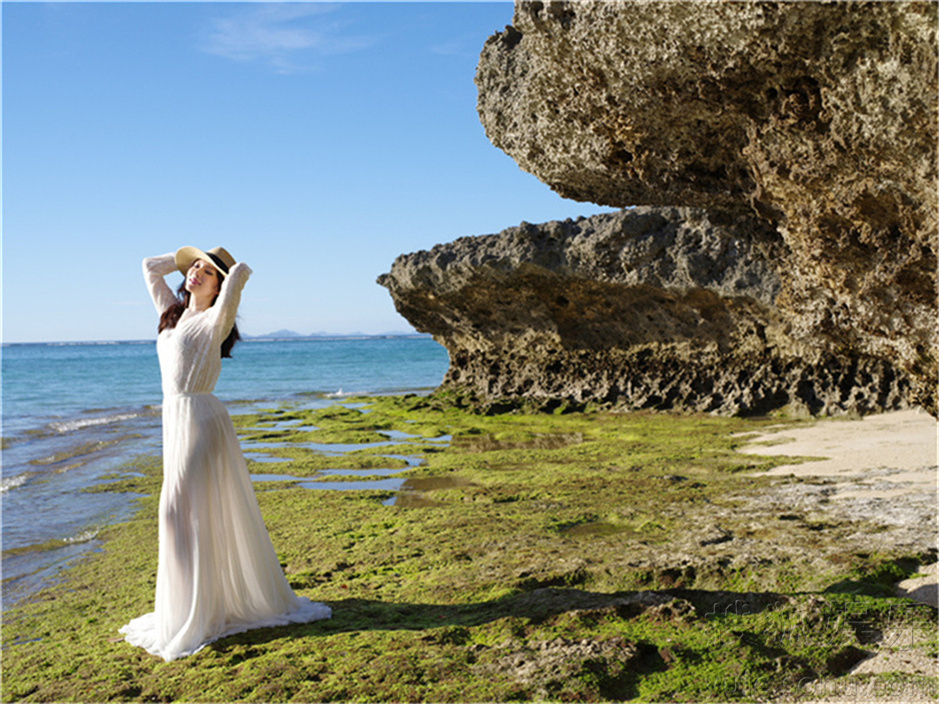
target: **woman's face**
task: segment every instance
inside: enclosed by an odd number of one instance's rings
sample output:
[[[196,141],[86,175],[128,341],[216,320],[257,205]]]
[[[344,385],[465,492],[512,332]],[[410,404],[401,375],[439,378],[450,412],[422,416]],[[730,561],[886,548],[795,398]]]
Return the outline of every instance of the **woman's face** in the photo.
[[[205,260],[199,259],[194,262],[189,269],[186,275],[186,290],[188,291],[198,299],[213,297],[218,293],[220,285],[220,276],[215,266],[211,263]]]

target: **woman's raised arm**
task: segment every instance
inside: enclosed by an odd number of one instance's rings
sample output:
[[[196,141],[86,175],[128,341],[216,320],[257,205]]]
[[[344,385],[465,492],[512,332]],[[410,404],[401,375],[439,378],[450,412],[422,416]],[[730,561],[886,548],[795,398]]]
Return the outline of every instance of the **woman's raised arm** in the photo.
[[[176,296],[164,280],[165,276],[177,270],[174,253],[170,253],[159,256],[144,258],[143,263],[143,270],[145,281],[158,314],[161,314],[176,301]]]
[[[235,323],[242,290],[252,272],[249,266],[243,262],[238,262],[233,266],[222,282],[218,299],[210,310],[216,319],[214,325],[215,335],[219,343],[227,337]]]

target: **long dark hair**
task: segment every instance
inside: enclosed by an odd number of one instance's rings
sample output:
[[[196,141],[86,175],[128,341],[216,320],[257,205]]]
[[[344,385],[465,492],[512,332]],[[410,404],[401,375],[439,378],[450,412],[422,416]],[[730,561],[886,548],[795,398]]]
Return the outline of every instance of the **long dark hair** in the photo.
[[[174,329],[189,304],[191,294],[185,287],[185,279],[177,290],[177,301],[166,309],[161,315],[158,327],[158,334],[165,329]],[[231,351],[237,341],[241,339],[236,323],[234,324],[230,333],[221,344],[221,357],[231,357]],[[217,293],[210,305],[214,305],[218,295]]]

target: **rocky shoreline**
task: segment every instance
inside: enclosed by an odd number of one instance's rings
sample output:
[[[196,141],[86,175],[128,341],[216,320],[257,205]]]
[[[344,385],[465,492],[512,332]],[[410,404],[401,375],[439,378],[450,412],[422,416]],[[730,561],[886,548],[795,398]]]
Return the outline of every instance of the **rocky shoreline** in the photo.
[[[751,414],[783,411],[816,414],[871,413],[915,405],[937,414],[939,332],[936,271],[939,248],[937,85],[937,7],[936,3],[608,2],[518,2],[511,26],[491,37],[482,49],[476,77],[479,117],[491,142],[561,195],[571,199],[636,210],[563,223],[523,224],[474,241],[465,239],[401,257],[379,282],[388,288],[399,311],[420,331],[431,333],[450,350],[452,365],[445,383],[487,406],[524,399],[545,405],[599,403],[612,406]]]
[[[398,311],[421,332],[429,333],[450,352],[450,366],[442,387],[469,395],[479,404],[531,401],[537,404],[709,412],[727,415],[761,415],[779,410],[798,415],[864,414],[905,408],[910,386],[908,378],[885,360],[844,352],[839,354],[795,336],[790,322],[777,304],[784,283],[785,245],[776,230],[755,217],[747,218],[698,209],[641,207],[582,219],[512,227],[496,235],[466,238],[398,258],[379,283],[389,289]]]

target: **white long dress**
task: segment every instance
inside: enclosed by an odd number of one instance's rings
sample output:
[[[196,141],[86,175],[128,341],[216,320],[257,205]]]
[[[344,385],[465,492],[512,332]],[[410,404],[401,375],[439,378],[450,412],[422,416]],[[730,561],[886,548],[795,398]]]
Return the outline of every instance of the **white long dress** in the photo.
[[[157,344],[163,387],[163,481],[159,510],[159,557],[154,611],[135,619],[121,629],[127,641],[169,661],[194,653],[219,638],[255,628],[304,622],[331,617],[330,607],[295,595],[284,576],[265,525],[230,416],[220,401],[212,394],[221,370],[220,346],[234,324],[242,289],[252,270],[238,262],[224,280],[215,305],[200,313],[184,312],[176,327],[159,333]],[[144,274],[158,312],[162,313],[176,298],[162,277],[177,270],[173,253],[144,260]]]

